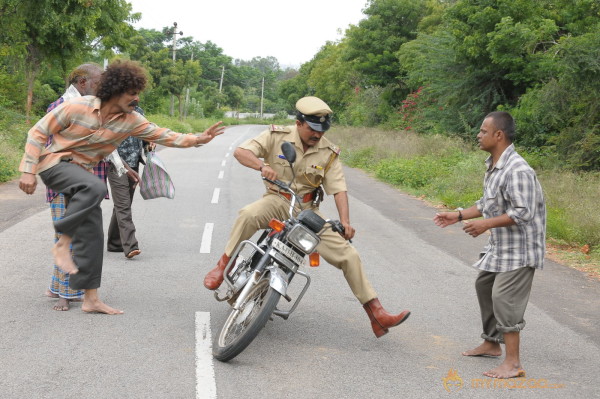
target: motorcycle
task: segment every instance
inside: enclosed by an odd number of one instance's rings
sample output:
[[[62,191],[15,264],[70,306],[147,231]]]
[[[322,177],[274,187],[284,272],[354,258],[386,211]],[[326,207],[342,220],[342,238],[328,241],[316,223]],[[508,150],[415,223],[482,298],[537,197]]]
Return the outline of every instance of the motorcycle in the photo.
[[[278,180],[271,180],[262,178],[290,195],[289,219],[283,221],[273,219],[255,242],[248,240],[243,241],[236,247],[224,271],[224,284],[214,294],[217,301],[227,301],[232,308],[213,344],[213,357],[222,362],[227,362],[235,357],[248,347],[273,315],[278,316],[285,320],[293,313],[310,285],[311,277],[301,269],[308,255],[311,266],[318,266],[319,257],[315,250],[320,241],[320,236],[328,227],[344,236],[344,227],[339,220],[325,220],[310,209],[300,211],[295,217],[296,205],[302,202],[290,185]],[[287,289],[295,275],[304,278],[304,285],[294,300]],[[285,141],[281,147],[284,156],[292,168],[296,158],[295,146]],[[287,310],[279,309],[278,305],[282,296],[290,303]]]

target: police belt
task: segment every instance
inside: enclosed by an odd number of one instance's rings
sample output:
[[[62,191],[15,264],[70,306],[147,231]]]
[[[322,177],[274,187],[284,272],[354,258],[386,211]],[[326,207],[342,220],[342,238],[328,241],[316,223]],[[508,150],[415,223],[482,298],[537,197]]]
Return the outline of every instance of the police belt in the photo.
[[[314,191],[313,191],[306,194],[302,197],[302,203],[306,203],[311,201],[314,199],[315,195],[314,196]],[[268,189],[271,191],[277,193],[284,197],[288,200],[291,201],[292,194],[284,192],[271,188]]]

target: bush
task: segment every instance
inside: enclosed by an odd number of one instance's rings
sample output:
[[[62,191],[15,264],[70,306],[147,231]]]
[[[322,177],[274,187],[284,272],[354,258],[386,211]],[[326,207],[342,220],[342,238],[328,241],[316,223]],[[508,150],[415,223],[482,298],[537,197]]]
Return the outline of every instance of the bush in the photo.
[[[386,159],[380,162],[376,167],[375,173],[378,178],[389,183],[400,186],[405,186],[411,188],[421,188],[430,183],[434,178],[440,174],[444,174],[447,172],[433,157],[416,157],[411,159]],[[432,163],[436,163],[435,167]]]
[[[18,166],[22,156],[29,126],[25,122],[25,116],[6,108],[0,107],[0,182],[8,181],[14,178],[18,175]]]

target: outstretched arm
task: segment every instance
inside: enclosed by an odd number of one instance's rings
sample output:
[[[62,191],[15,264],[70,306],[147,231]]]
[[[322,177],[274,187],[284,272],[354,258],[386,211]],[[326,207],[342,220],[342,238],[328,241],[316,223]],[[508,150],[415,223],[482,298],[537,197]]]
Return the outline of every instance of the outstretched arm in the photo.
[[[226,126],[222,126],[223,121],[219,121],[208,128],[202,134],[196,135],[197,145],[207,144],[209,142],[214,138],[219,135],[223,134]]]
[[[463,210],[459,212],[441,212],[436,214],[433,220],[436,225],[443,228],[456,223],[459,221],[459,215],[463,214],[462,215],[462,220],[466,220],[475,218],[483,216],[482,215],[475,204],[473,206],[467,209]]]
[[[334,198],[338,212],[340,220],[345,229],[344,238],[348,240],[352,239],[355,234],[355,229],[350,225],[349,206],[347,192],[345,191],[334,194]]]

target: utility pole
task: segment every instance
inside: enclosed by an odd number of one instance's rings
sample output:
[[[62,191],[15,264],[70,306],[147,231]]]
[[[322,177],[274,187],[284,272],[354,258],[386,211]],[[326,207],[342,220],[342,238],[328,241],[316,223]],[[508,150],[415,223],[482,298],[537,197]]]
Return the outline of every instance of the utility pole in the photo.
[[[224,64],[222,67],[221,79],[220,77],[219,93],[223,92],[222,91],[222,89],[224,74]]]
[[[264,77],[262,78],[261,93],[260,111],[260,117],[262,120],[263,114],[263,108],[264,90]]]
[[[220,80],[219,89],[219,93],[222,93],[222,89],[224,74],[224,64],[222,67],[222,71]],[[218,102],[217,107],[217,109],[220,109],[220,102]]]
[[[188,86],[186,89],[186,95],[184,109],[184,119],[187,119],[187,115],[188,109],[190,89]],[[194,54],[192,49],[191,56],[191,60],[192,62],[194,58]]]
[[[167,33],[168,34],[172,34],[173,36],[172,52],[172,56],[173,64],[175,64],[176,58],[176,42],[177,34],[182,35],[184,35],[182,31],[176,32],[177,27],[177,23],[175,22],[174,21],[172,30]],[[170,116],[174,116],[174,96],[172,93],[171,97],[170,110]]]

